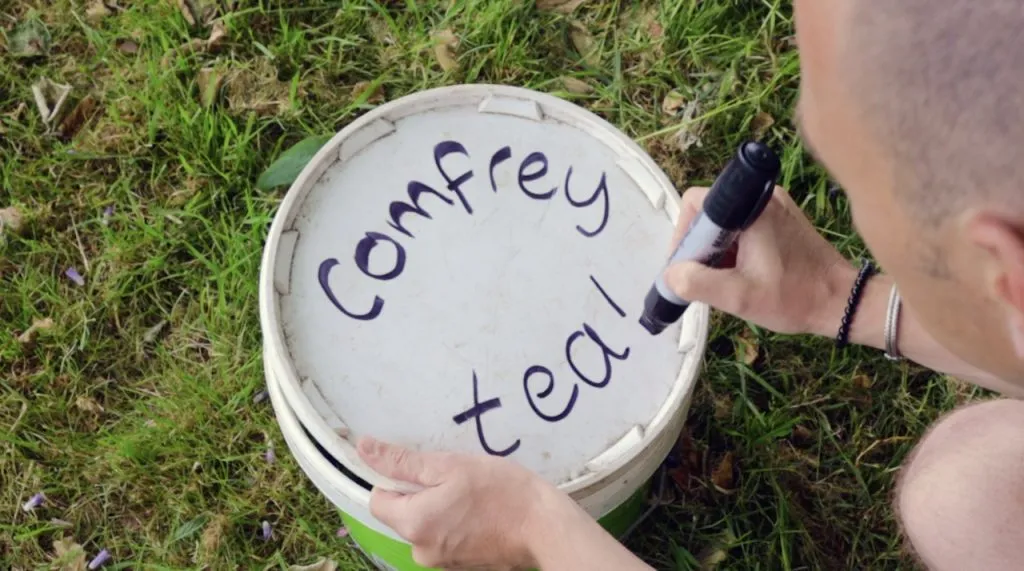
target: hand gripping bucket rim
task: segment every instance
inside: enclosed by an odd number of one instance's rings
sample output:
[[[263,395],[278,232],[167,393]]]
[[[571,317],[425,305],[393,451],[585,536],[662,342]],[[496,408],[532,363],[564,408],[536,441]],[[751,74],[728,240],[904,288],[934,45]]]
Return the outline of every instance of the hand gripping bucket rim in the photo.
[[[646,197],[650,208],[663,212],[666,225],[674,224],[679,208],[677,192],[654,162],[634,143],[605,121],[570,103],[552,96],[514,87],[486,85],[467,85],[430,90],[404,97],[367,113],[334,136],[312,159],[289,190],[275,216],[264,251],[260,279],[260,314],[265,346],[265,365],[275,378],[286,403],[295,414],[310,439],[362,481],[389,489],[402,489],[401,484],[390,481],[371,471],[358,457],[351,442],[330,425],[310,399],[288,350],[278,299],[287,293],[292,270],[290,256],[297,239],[292,229],[298,211],[321,177],[332,167],[358,154],[408,116],[461,106],[477,106],[481,112],[523,117],[531,116],[563,121],[611,150],[620,160],[618,164]],[[618,499],[610,497],[587,506],[587,499],[617,480],[629,480],[629,485],[637,485],[637,478],[647,479],[670,448],[682,424],[706,342],[709,309],[701,304],[694,304],[682,323],[678,348],[683,357],[673,385],[655,414],[646,423],[609,445],[604,452],[592,458],[581,471],[555,483],[582,503],[598,518]],[[348,476],[327,463],[318,463],[316,471],[338,491],[349,490],[358,503],[365,504],[367,493]]]

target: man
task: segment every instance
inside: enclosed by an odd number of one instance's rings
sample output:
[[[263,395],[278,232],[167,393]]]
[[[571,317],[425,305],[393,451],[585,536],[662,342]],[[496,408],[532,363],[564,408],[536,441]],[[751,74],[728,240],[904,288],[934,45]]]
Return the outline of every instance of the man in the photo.
[[[891,285],[896,282],[905,302],[897,330],[897,347],[905,357],[1014,397],[1024,395],[1024,188],[1024,63],[1024,3],[1017,0],[795,0],[797,38],[803,59],[799,113],[804,139],[847,191],[857,227],[887,275],[870,279],[851,323],[850,341],[882,348]],[[502,459],[411,452],[366,440],[359,444],[366,461],[385,474],[424,485],[427,490],[409,497],[374,491],[372,512],[413,543],[418,561],[431,566],[540,567],[544,569],[628,570],[646,568],[560,492]],[[912,549],[930,570],[989,570],[1024,569],[1024,401],[994,400],[956,410],[934,425],[907,460],[897,486],[896,509]],[[779,190],[763,216],[742,238],[735,268],[715,270],[688,263],[668,269],[669,284],[684,298],[698,300],[776,331],[836,336],[858,271],[816,233],[784,191]],[[685,227],[704,197],[702,189],[685,192],[680,227]]]

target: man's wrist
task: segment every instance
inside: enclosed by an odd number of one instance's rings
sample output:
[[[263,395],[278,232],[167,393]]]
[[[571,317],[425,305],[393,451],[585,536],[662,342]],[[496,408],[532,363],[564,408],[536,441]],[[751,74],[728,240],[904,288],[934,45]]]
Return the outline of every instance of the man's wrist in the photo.
[[[884,348],[884,322],[889,290],[893,284],[891,278],[885,275],[877,275],[866,282],[861,302],[852,318],[849,340],[851,344],[865,345],[877,348]],[[825,303],[821,304],[812,322],[811,333],[832,338],[837,336],[859,269],[844,262],[833,267],[823,281],[826,288]]]

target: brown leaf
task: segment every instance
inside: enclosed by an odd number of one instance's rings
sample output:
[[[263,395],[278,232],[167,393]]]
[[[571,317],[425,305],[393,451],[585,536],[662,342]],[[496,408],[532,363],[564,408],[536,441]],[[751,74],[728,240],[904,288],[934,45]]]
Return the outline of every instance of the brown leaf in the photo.
[[[649,22],[648,27],[648,31],[651,37],[655,39],[661,39],[664,35],[664,30],[662,24],[655,18]]]
[[[594,87],[585,81],[569,76],[564,76],[559,79],[566,91],[576,94],[588,94],[594,92]]]
[[[760,347],[757,339],[753,332],[749,329],[745,329],[736,340],[739,357],[744,364],[751,366],[756,362],[760,354]]]
[[[583,4],[588,0],[536,0],[535,4],[537,9],[543,11],[549,11],[564,14],[570,14],[581,5]]]
[[[806,446],[813,442],[813,433],[805,425],[798,424],[792,429],[791,440],[795,446]]]
[[[218,20],[214,22],[209,36],[205,43],[205,47],[207,51],[214,53],[219,50],[224,40],[228,35],[226,28],[222,20]]]
[[[75,405],[79,410],[93,414],[100,414],[104,412],[103,408],[96,400],[91,397],[82,395],[76,398]]]
[[[711,478],[712,483],[720,492],[727,493],[734,491],[734,455],[731,450],[722,457],[712,473]]]
[[[727,551],[721,546],[710,547],[702,551],[699,556],[700,571],[711,571],[715,569],[727,559]]]
[[[290,565],[287,569],[287,571],[336,571],[337,567],[336,563],[326,558],[321,558],[320,560],[308,565]]]
[[[237,112],[254,112],[261,116],[277,115],[290,107],[290,82],[282,82],[277,79],[277,69],[265,58],[260,58],[252,68],[236,69],[229,72],[226,79],[227,103],[231,110]],[[296,96],[302,97],[303,93],[301,85]]]
[[[23,226],[23,215],[18,207],[7,207],[0,210],[0,235],[4,234],[8,232],[15,234],[19,233]]]
[[[685,102],[685,97],[677,91],[673,90],[668,93],[663,100],[661,108],[664,114],[671,116],[676,114],[683,106]]]
[[[55,561],[60,571],[87,571],[86,553],[83,548],[69,536],[58,540],[53,541],[53,545],[55,556]]]
[[[167,320],[162,319],[155,325],[147,329],[143,336],[143,342],[147,344],[152,344],[159,338],[164,329],[168,324]]]
[[[60,135],[63,139],[68,140],[72,139],[81,129],[95,114],[97,107],[97,102],[90,94],[78,103],[72,111],[61,122],[59,128]]]
[[[718,420],[723,420],[731,417],[732,416],[734,404],[732,399],[727,395],[714,398],[714,417]]]
[[[44,77],[31,86],[31,88],[38,110],[42,119],[45,124],[50,125],[61,116],[64,106],[72,89],[70,85],[60,84],[53,82],[48,77]]]
[[[763,112],[758,112],[752,120],[750,127],[753,133],[754,137],[760,139],[765,135],[771,126],[775,124],[775,119],[770,114]]]
[[[223,515],[217,515],[205,526],[200,539],[200,552],[205,556],[211,556],[217,552],[221,544],[229,525],[229,521],[227,517]]]
[[[224,80],[224,76],[216,69],[207,67],[200,70],[197,80],[200,101],[204,108],[212,107],[217,101]]]
[[[23,332],[18,338],[19,343],[28,344],[33,342],[39,332],[51,329],[54,323],[52,319],[48,317],[45,318],[35,319],[30,327]]]
[[[200,18],[197,18],[199,13],[196,7],[191,0],[177,0],[177,4],[184,18],[190,26],[195,26]]]
[[[867,390],[872,387],[874,382],[872,378],[865,374],[859,373],[854,376],[852,380],[853,386],[859,389],[863,390]]]
[[[86,10],[86,16],[88,21],[94,25],[100,22],[104,18],[112,14],[112,10],[105,4],[103,0],[93,0],[93,1]]]
[[[435,58],[444,72],[451,71],[458,68],[458,63],[455,48],[458,44],[458,39],[451,30],[444,30],[434,35],[434,40],[435,44],[433,49]]]
[[[695,145],[699,147],[703,144],[700,137],[700,133],[703,127],[703,123],[696,120],[699,108],[699,104],[697,99],[693,99],[685,104],[680,114],[682,125],[674,137],[677,147],[680,151],[685,152]]]
[[[374,85],[371,81],[360,81],[352,88],[352,99],[359,99],[365,97],[365,101],[369,103],[382,103],[385,99],[381,84]]]
[[[115,44],[119,51],[125,54],[132,55],[136,54],[139,50],[139,44],[132,40],[122,39],[118,39]]]
[[[599,66],[601,60],[599,51],[597,49],[596,42],[588,30],[581,22],[571,22],[569,33],[570,40],[578,53],[588,65],[595,67]]]

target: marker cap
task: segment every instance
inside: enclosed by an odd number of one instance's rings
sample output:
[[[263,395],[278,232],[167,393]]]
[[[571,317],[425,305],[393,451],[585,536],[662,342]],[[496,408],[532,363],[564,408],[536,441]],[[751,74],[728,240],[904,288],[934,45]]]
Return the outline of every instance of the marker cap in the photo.
[[[771,196],[775,182],[781,168],[780,159],[767,146],[759,142],[748,142],[741,146],[737,154],[716,179],[703,205],[704,211],[711,221],[725,230],[743,230],[755,220],[763,210]]]

